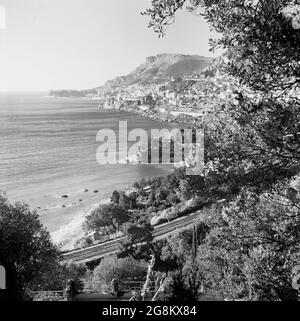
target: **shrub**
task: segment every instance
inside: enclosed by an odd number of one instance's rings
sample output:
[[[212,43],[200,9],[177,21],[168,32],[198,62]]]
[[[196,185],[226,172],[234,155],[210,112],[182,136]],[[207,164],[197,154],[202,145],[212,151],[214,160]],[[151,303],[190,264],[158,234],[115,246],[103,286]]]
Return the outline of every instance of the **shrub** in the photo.
[[[99,265],[95,268],[92,276],[92,280],[95,289],[99,288],[99,283],[106,283],[111,282],[114,277],[121,282],[129,278],[133,279],[134,278],[143,278],[146,272],[147,268],[147,263],[142,260],[138,261],[130,257],[122,258],[117,258],[117,256],[110,256],[103,259]]]

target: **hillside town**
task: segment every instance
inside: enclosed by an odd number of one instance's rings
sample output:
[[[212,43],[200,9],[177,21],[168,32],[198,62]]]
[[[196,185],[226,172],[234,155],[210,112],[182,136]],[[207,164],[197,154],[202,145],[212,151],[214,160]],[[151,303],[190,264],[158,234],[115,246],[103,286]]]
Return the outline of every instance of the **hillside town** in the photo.
[[[231,99],[234,95],[234,90],[235,86],[232,77],[225,75],[221,75],[218,70],[215,72],[187,75],[176,79],[172,78],[168,81],[158,84],[135,84],[125,87],[119,87],[112,90],[100,90],[90,98],[100,100],[99,109],[114,109],[138,113],[145,117],[153,119],[172,122],[185,121],[189,122],[194,119],[199,120],[203,119],[211,110],[213,105],[220,103],[227,99]]]

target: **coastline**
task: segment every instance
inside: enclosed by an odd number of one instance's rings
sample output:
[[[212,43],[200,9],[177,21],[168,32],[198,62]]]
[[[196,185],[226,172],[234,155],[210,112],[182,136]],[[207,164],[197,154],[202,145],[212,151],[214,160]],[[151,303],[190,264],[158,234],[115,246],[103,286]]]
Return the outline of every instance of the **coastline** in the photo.
[[[104,111],[97,109],[97,102],[87,99],[65,99],[46,97],[45,93],[27,93],[0,97],[4,107],[0,111],[0,130],[2,137],[2,160],[0,168],[1,181],[0,188],[7,196],[10,201],[28,204],[31,209],[37,211],[41,222],[48,230],[55,240],[66,248],[72,247],[72,242],[82,236],[81,225],[84,217],[92,211],[94,207],[106,201],[113,191],[127,188],[137,181],[144,177],[160,176],[169,171],[159,166],[154,165],[128,166],[127,164],[101,166],[96,161],[96,151],[100,144],[96,140],[96,133],[102,128],[110,128],[117,129],[119,118],[128,120],[128,129],[138,127],[147,129],[164,127],[160,122],[152,123],[140,115],[131,111],[108,110]]]
[[[60,244],[62,250],[70,250],[74,249],[73,244],[78,240],[84,236],[84,232],[82,226],[86,216],[94,210],[101,205],[110,203],[110,198],[104,198],[104,199],[96,203],[92,201],[89,202],[88,208],[77,213],[75,217],[69,222],[61,227],[57,230],[51,233],[52,237],[55,242]],[[121,112],[125,113],[129,115],[133,115],[141,117],[145,119],[154,121],[162,123],[176,124],[176,122],[174,121],[162,119],[161,114],[157,113],[153,113],[141,112],[140,110],[136,110],[132,108],[120,109],[111,109],[117,112]],[[120,186],[118,183],[115,187],[108,191],[111,196],[114,190],[123,191],[126,193],[133,189],[132,185],[136,180],[133,179],[130,183],[125,186]],[[107,111],[108,110],[103,108],[98,110],[103,110]],[[126,164],[125,160],[123,164]]]
[[[77,240],[84,236],[84,232],[82,228],[82,225],[86,216],[89,214],[99,206],[110,202],[109,198],[101,201],[97,203],[90,204],[90,208],[84,211],[79,211],[77,215],[68,223],[64,225],[57,230],[51,233],[52,238],[54,242],[60,245],[62,250],[72,249],[75,242]]]
[[[51,233],[52,238],[56,243],[61,245],[61,250],[71,250],[75,248],[73,246],[76,241],[84,236],[84,232],[82,228],[82,225],[86,216],[89,214],[99,206],[105,204],[110,203],[110,198],[104,197],[101,201],[95,202],[91,200],[87,202],[90,204],[85,209],[81,209],[72,220],[58,229]],[[125,114],[141,117],[148,120],[157,122],[165,124],[168,123],[174,125],[179,123],[176,121],[177,117],[173,117],[170,115],[167,117],[161,113],[157,112],[147,111],[143,111],[139,109],[127,107],[129,108],[124,108],[124,107],[119,109],[113,108],[112,109],[98,108],[99,111],[110,111],[121,112]],[[118,183],[115,187],[108,191],[110,195],[116,190],[127,192],[132,189],[132,185],[136,180],[133,179],[130,183],[125,186],[120,186]],[[188,122],[180,125],[187,126]],[[82,97],[74,98],[80,100],[83,98]],[[127,165],[127,163],[124,159],[124,164]],[[75,207],[71,206],[69,207],[73,209]]]

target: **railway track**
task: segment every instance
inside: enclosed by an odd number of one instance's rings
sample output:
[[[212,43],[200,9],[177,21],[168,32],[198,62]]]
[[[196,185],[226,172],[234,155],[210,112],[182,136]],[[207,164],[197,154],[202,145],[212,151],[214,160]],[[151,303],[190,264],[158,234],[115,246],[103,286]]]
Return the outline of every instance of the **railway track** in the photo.
[[[92,261],[103,257],[109,255],[116,253],[120,251],[122,246],[122,242],[126,241],[127,237],[126,236],[113,240],[109,241],[81,249],[73,250],[66,252],[62,254],[63,260],[67,261],[71,261],[75,263],[84,263]],[[193,225],[196,220],[200,217],[201,211],[199,211],[184,217],[179,218],[170,222],[159,225],[154,227],[153,235],[154,239],[160,239],[177,232],[183,229]]]

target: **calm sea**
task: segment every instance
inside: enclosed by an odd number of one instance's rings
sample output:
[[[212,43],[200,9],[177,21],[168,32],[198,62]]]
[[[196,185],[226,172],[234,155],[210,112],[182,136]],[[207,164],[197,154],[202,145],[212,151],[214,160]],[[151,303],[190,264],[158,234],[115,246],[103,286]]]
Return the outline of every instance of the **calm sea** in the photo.
[[[117,133],[119,120],[128,120],[128,129],[135,128],[142,128],[147,129],[169,127],[165,124],[152,121],[131,114],[113,110],[97,110],[98,102],[86,99],[50,98],[41,93],[2,94],[0,96],[0,190],[5,191],[10,201],[20,201],[28,203],[31,207],[37,209],[42,221],[50,231],[55,241],[61,242],[64,248],[72,247],[74,240],[82,235],[81,227],[84,216],[102,201],[108,198],[113,190],[126,187],[142,177],[161,175],[167,172],[166,168],[150,165],[110,165],[100,166],[96,161],[96,150],[100,143],[96,141],[96,135],[99,130],[105,128],[113,128]],[[61,198],[66,194],[68,198]]]

